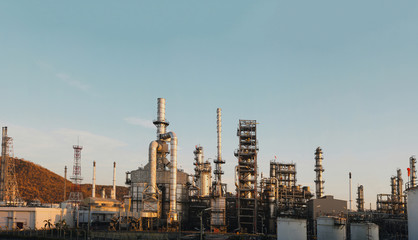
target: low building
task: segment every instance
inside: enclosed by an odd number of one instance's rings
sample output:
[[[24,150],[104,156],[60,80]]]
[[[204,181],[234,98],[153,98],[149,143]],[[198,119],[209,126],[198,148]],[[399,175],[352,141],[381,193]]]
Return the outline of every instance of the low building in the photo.
[[[83,224],[87,224],[89,219],[89,213],[90,215],[90,219],[91,223],[99,224],[105,223],[109,223],[114,216],[119,216],[119,214],[124,212],[124,210],[121,202],[115,199],[91,197],[90,197],[84,199],[80,205],[79,218],[79,223]]]
[[[73,222],[73,216],[71,210],[63,208],[55,208],[33,207],[0,207],[0,225],[1,229],[41,229],[46,227],[46,225],[48,229],[48,222],[52,229],[55,225],[55,224],[63,220],[71,227]]]

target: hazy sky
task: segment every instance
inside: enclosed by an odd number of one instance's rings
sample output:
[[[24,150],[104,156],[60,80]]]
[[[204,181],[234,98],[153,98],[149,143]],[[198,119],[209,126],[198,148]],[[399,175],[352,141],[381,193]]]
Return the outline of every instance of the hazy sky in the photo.
[[[1,84],[0,125],[9,127],[9,135],[13,137],[15,156],[27,159],[62,175],[65,164],[72,175],[73,153],[72,145],[79,139],[84,148],[82,152],[82,172],[85,183],[91,183],[93,159],[97,162],[98,184],[111,184],[112,162],[117,161],[117,183],[123,186],[126,172],[147,164],[148,143],[155,139],[155,128],[150,121],[156,118],[157,97],[167,99],[166,117],[170,123],[169,130],[176,132],[179,144],[178,163],[188,174],[193,172],[193,149],[198,143],[204,147],[205,158],[214,158],[216,154],[216,108],[222,108],[224,169],[229,191],[233,191],[234,166],[238,163],[232,152],[239,146],[236,131],[239,119],[254,119],[258,121],[259,171],[267,175],[270,162],[276,155],[279,161],[297,163],[298,183],[310,186],[314,193],[314,150],[320,145],[324,152],[325,194],[348,200],[348,171],[353,173],[353,199],[358,184],[364,185],[367,206],[375,204],[377,193],[390,193],[390,179],[398,167],[402,169],[405,182],[409,156],[418,153],[418,114],[417,110],[418,66],[418,3],[413,1],[208,1],[0,1],[0,78]]]

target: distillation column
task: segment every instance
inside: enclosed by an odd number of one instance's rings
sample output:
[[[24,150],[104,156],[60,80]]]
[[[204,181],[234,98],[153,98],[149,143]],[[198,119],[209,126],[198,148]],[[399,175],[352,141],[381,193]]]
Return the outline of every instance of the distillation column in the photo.
[[[198,186],[199,190],[199,196],[204,197],[209,196],[210,192],[211,173],[211,169],[210,162],[208,161],[204,162],[203,146],[196,146],[195,150],[194,151],[195,157],[195,161],[194,165],[196,166],[195,171],[196,185]]]
[[[324,182],[322,175],[324,171],[323,167],[322,166],[323,155],[322,150],[319,146],[316,150],[315,155],[316,164],[315,165],[316,178],[315,182],[316,186],[316,197],[319,198],[323,197],[324,193]]]
[[[417,175],[416,168],[416,164],[417,160],[416,160],[415,156],[411,156],[410,159],[410,182],[409,187],[412,188],[416,186]]]
[[[397,182],[396,180],[397,188],[397,198],[399,213],[404,213],[404,207],[405,209],[404,203],[403,186],[403,181],[402,176],[401,169],[397,169]]]
[[[215,181],[212,188],[213,192],[211,202],[211,231],[215,231],[226,232],[226,206],[225,189],[223,189],[222,179],[221,178],[224,173],[221,166],[226,162],[222,159],[221,130],[222,132],[221,113],[221,109],[217,107],[217,157],[214,161],[215,165],[214,176],[215,174]]]
[[[357,211],[360,212],[364,212],[364,192],[363,185],[359,185],[361,186],[358,186],[357,197],[358,195],[357,200]]]

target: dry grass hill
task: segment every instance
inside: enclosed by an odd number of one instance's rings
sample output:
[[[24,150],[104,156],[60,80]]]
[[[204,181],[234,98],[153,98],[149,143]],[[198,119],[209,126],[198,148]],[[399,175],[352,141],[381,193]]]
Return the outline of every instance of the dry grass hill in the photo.
[[[64,201],[64,183],[65,179],[57,174],[39,165],[23,159],[19,159],[15,158],[15,169],[20,195],[24,201],[29,202],[35,199],[39,199],[43,203],[58,203]],[[123,200],[123,196],[128,194],[128,187],[117,186],[117,199],[121,201]],[[109,197],[112,186],[108,185],[106,186],[96,185],[96,196],[99,196],[104,188],[106,189],[106,193]],[[81,188],[84,198],[91,196],[91,184],[82,184]],[[68,179],[66,182],[66,199],[68,199],[72,184]]]

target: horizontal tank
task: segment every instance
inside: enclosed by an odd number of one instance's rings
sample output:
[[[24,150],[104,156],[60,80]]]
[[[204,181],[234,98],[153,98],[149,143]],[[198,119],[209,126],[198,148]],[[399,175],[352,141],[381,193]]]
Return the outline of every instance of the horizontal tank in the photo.
[[[415,188],[409,188],[407,192],[407,205],[408,225],[408,235],[409,239],[418,239],[418,191],[418,187],[413,187]]]
[[[277,218],[277,239],[280,240],[306,240],[307,238],[307,223],[306,219],[281,218]]]
[[[346,227],[345,223],[346,223],[345,219],[341,218],[333,217],[318,217],[317,220],[317,239],[320,240],[345,240],[346,238]]]
[[[365,222],[363,223],[351,223],[350,226],[351,226],[350,230],[351,236],[351,240],[379,240],[379,226],[373,223],[369,223]]]

